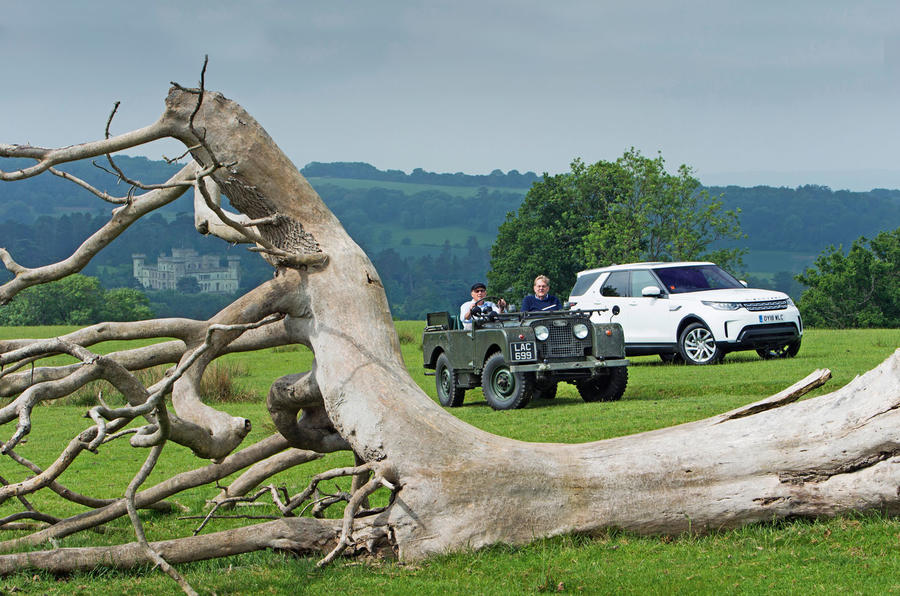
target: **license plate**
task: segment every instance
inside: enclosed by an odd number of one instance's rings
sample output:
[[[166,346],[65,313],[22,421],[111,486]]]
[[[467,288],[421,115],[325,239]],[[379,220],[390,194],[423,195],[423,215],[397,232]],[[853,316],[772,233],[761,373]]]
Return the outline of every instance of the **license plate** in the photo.
[[[785,316],[782,314],[775,314],[771,315],[759,315],[759,323],[782,322],[785,320]]]
[[[516,362],[531,361],[536,360],[536,350],[534,342],[512,342],[510,345],[510,352],[512,361]]]

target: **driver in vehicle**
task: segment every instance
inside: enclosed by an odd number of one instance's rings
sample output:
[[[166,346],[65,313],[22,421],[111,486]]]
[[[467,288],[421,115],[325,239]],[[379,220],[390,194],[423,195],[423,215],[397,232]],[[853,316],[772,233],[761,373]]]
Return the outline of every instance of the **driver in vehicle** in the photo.
[[[496,304],[494,302],[485,300],[486,294],[486,288],[485,284],[478,282],[471,287],[471,293],[472,299],[462,304],[460,308],[460,319],[463,323],[464,329],[472,329],[472,320],[473,310],[476,315],[481,312],[486,308],[498,313],[504,312],[507,307],[506,301],[500,298]]]
[[[544,275],[538,275],[534,281],[534,295],[528,295],[524,297],[521,307],[521,311],[547,311],[558,310],[562,308],[559,298],[549,293],[550,286],[548,277]]]

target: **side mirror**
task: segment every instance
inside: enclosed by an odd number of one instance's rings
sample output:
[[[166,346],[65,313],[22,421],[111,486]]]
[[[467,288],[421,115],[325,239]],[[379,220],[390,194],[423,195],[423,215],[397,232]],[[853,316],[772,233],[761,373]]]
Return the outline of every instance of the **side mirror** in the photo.
[[[647,286],[642,289],[642,297],[662,297],[662,292],[660,288],[654,285],[655,286]]]

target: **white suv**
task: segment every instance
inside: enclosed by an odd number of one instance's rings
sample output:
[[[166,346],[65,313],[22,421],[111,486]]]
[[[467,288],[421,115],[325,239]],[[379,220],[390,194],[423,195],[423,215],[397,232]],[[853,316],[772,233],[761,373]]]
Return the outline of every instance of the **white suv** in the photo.
[[[624,330],[626,355],[659,354],[664,361],[682,360],[691,364],[708,364],[720,361],[727,352],[754,349],[763,359],[793,357],[799,351],[803,329],[800,314],[790,297],[780,292],[749,288],[712,262],[648,262],[613,266],[579,272],[567,305],[572,309],[609,309],[599,317],[620,323]]]

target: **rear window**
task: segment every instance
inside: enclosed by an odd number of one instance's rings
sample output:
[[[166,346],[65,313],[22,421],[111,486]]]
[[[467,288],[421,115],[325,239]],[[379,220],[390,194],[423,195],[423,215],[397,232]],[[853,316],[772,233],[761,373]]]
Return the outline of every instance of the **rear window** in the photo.
[[[577,276],[576,284],[575,284],[570,293],[570,297],[582,296],[593,284],[602,273],[603,272],[592,272]]]
[[[629,296],[629,283],[630,271],[616,271],[611,273],[607,279],[605,280],[601,289],[601,295],[609,297],[622,297]]]

